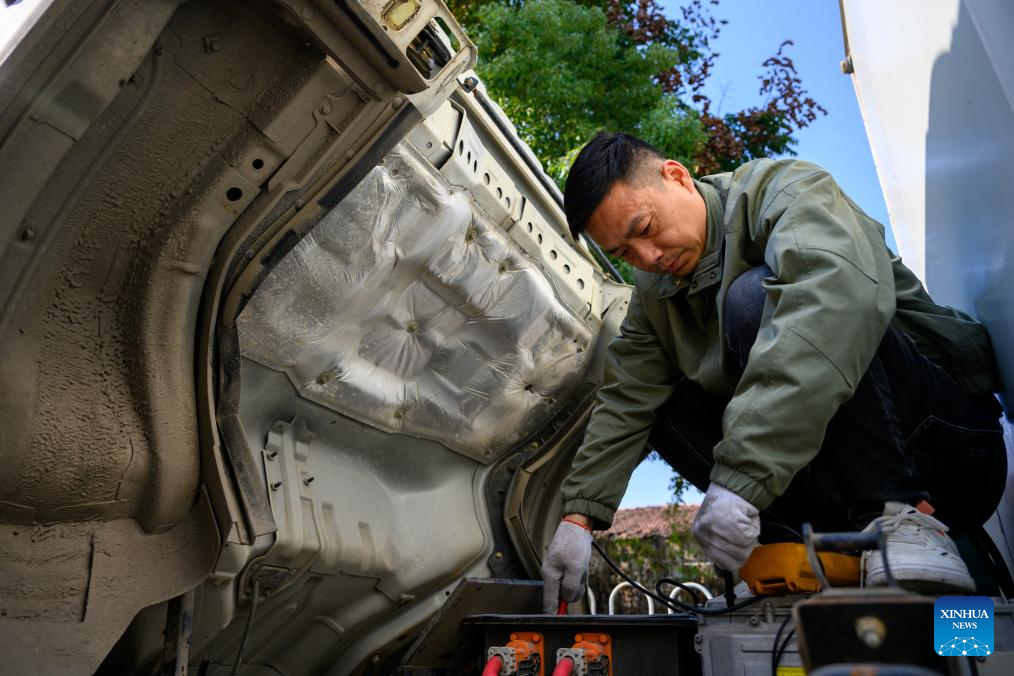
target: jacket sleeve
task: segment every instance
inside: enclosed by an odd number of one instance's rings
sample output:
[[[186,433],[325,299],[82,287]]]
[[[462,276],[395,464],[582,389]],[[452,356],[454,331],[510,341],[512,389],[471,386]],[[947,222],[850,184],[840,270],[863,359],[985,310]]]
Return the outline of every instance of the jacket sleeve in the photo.
[[[667,401],[680,377],[676,366],[662,347],[643,310],[636,289],[618,335],[607,347],[604,380],[582,444],[574,459],[571,471],[561,488],[565,512],[589,515],[596,529],[608,528],[625,491],[631,474],[642,457],[658,408]]]
[[[764,246],[764,259],[775,275],[764,282],[767,295],[760,328],[744,373],[723,416],[723,440],[713,449],[716,462],[710,478],[763,509],[785,491],[793,476],[813,459],[822,444],[826,426],[837,410],[853,393],[873,357],[895,311],[894,283],[889,252],[884,244],[881,226],[853,205],[829,174],[812,165],[804,165],[809,170],[761,203],[759,217],[750,220],[751,240]]]

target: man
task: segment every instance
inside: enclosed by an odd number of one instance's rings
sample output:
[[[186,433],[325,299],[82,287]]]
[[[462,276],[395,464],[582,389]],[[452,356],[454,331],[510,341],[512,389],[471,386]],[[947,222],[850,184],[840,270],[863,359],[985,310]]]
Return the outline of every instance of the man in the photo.
[[[692,531],[707,556],[721,569],[739,570],[758,541],[793,540],[804,521],[823,531],[861,530],[877,520],[887,534],[890,571],[914,587],[974,592],[973,581],[947,532],[976,530],[994,510],[1006,481],[1006,456],[998,417],[1002,410],[991,393],[999,387],[996,365],[985,329],[967,314],[934,304],[916,277],[886,247],[883,227],[847,198],[827,172],[809,162],[756,160],[730,172],[693,180],[687,169],[640,140],[624,134],[599,133],[576,157],[565,187],[565,211],[574,236],[584,232],[606,250],[638,269],[627,317],[607,351],[605,379],[584,440],[562,489],[565,515],[544,558],[545,612],[554,613],[559,600],[576,601],[583,594],[593,528],[608,528],[632,472],[650,445],[705,495]],[[884,584],[884,565],[879,555],[866,555],[863,563],[867,585]]]

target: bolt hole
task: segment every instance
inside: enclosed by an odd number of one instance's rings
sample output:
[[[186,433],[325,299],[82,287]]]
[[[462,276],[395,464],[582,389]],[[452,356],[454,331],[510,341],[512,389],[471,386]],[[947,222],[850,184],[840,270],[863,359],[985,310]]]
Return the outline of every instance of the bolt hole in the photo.
[[[579,289],[583,289],[585,286],[584,280],[582,279],[578,279],[577,281]]]
[[[459,154],[463,154],[464,152],[464,145],[462,140],[459,144],[458,148]]]
[[[550,258],[551,260],[555,260],[558,258],[558,254],[555,250],[551,250],[550,253]]]
[[[511,205],[511,202],[510,197],[507,197],[505,201],[506,201],[506,205],[509,209]]]
[[[533,231],[533,225],[530,221],[528,224],[527,222],[527,228],[530,233]]]
[[[485,185],[489,185],[491,181],[491,176],[487,173],[485,173],[483,178]]]
[[[496,194],[498,199],[500,199],[503,197],[503,193],[502,189],[498,187],[496,190]]]
[[[475,161],[472,166],[473,170],[473,172],[477,172],[477,161]]]
[[[467,153],[466,160],[467,163],[471,163],[471,153],[470,151]]]
[[[540,246],[543,242],[543,236],[540,234],[538,234],[537,239],[538,244],[540,244]]]
[[[258,170],[262,168],[263,168],[264,164],[263,160],[259,158],[257,158],[253,160],[252,164],[253,168]]]
[[[563,267],[565,274],[569,274],[571,271],[570,265],[566,264]]]
[[[242,190],[238,187],[232,187],[227,190],[226,195],[227,199],[234,202],[239,200],[242,196]]]

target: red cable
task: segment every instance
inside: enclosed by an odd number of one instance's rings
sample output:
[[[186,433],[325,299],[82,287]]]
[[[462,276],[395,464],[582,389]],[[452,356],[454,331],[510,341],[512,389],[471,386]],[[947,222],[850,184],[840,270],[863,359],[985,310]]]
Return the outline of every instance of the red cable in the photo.
[[[482,676],[499,676],[503,663],[502,657],[498,655],[493,655],[487,662],[482,672]]]
[[[571,676],[573,673],[575,665],[574,661],[569,657],[565,657],[557,663],[551,676]]]

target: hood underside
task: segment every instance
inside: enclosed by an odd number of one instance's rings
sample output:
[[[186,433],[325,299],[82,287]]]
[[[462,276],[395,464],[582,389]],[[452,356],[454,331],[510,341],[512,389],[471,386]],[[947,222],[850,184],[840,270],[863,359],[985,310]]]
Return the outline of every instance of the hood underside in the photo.
[[[208,673],[230,672],[252,614],[244,673],[387,673],[462,576],[531,576],[559,505],[555,496],[601,373],[603,339],[613,334],[626,307],[627,290],[609,281],[567,232],[557,194],[473,76],[474,49],[441,3],[67,1],[52,4],[0,69],[0,200],[0,453],[6,468],[0,479],[0,630],[7,639],[12,673],[145,673],[192,619],[191,665],[208,662]]]

